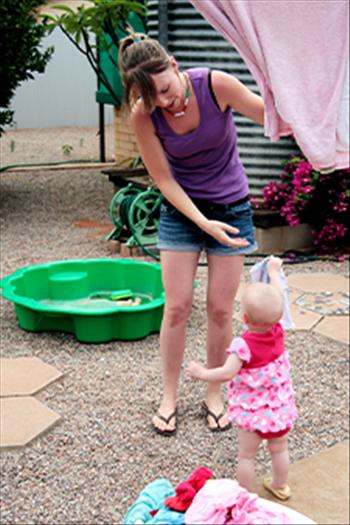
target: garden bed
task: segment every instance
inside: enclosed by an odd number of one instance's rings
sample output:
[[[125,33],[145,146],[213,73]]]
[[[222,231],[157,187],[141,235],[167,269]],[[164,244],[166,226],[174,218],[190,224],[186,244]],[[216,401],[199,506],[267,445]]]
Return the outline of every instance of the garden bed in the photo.
[[[117,166],[102,170],[102,173],[108,176],[109,181],[113,183],[115,187],[120,188],[125,186],[131,182],[134,186],[141,188],[146,188],[152,185],[152,182],[145,168],[129,168],[115,165]]]

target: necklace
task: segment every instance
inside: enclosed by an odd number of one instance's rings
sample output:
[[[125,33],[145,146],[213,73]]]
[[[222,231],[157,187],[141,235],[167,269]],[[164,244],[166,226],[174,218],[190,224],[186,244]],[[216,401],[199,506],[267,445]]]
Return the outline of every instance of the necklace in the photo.
[[[178,112],[173,113],[165,108],[165,110],[173,116],[173,117],[178,118],[184,116],[188,106],[190,95],[190,87],[189,80],[187,74],[185,74],[186,86],[185,96],[183,105],[182,109]]]

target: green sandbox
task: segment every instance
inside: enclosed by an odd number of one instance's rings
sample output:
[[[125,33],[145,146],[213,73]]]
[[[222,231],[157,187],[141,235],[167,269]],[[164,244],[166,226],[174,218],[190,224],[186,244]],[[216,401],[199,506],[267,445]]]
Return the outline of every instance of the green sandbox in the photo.
[[[22,329],[33,332],[56,331],[73,333],[79,342],[100,343],[115,340],[136,340],[155,332],[159,332],[162,318],[165,299],[161,276],[160,265],[151,263],[126,260],[96,259],[60,261],[24,267],[1,280],[2,293],[4,298],[14,302],[19,325]],[[129,290],[133,298],[139,298],[141,303],[130,307],[107,298],[111,296],[119,290]]]

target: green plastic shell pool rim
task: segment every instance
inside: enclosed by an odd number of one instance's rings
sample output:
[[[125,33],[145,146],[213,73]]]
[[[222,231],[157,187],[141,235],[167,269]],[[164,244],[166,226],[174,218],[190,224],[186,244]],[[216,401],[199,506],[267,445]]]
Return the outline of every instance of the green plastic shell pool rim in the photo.
[[[39,265],[26,266],[3,278],[0,283],[3,297],[13,302],[20,328],[32,332],[55,331],[73,333],[79,342],[94,343],[101,343],[113,340],[134,340],[143,338],[152,333],[159,332],[162,319],[165,299],[159,264],[124,259],[120,260],[106,259],[101,258],[58,261]]]

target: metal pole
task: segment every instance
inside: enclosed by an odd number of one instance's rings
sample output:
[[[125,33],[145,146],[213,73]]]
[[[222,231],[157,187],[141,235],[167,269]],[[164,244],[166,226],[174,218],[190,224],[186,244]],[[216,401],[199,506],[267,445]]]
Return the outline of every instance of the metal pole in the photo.
[[[104,116],[104,104],[102,103],[98,103],[99,109],[99,140],[100,158],[100,162],[105,162],[105,139]],[[97,37],[96,42],[96,49],[97,55],[98,65],[100,65],[100,57],[99,42]],[[97,89],[98,91],[100,87],[100,83],[99,76],[97,76]]]
[[[105,137],[104,116],[104,105],[103,103],[99,103],[99,128],[100,148],[100,162],[104,162],[106,161],[105,156]]]
[[[168,47],[168,0],[158,0],[158,41],[167,51]]]

